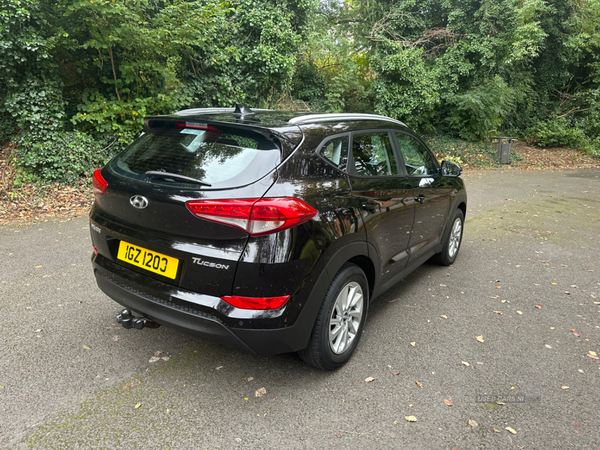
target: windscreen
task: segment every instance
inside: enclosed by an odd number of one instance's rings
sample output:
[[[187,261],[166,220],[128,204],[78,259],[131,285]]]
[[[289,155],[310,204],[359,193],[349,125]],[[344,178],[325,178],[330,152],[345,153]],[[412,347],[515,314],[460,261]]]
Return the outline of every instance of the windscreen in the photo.
[[[259,179],[276,167],[280,160],[280,151],[276,144],[265,135],[255,131],[234,127],[224,127],[214,124],[166,122],[159,126],[151,128],[113,161],[112,168],[122,174],[142,180],[150,179],[153,183],[193,185],[197,188],[226,188],[246,185]],[[191,183],[183,177],[199,181],[199,184]]]

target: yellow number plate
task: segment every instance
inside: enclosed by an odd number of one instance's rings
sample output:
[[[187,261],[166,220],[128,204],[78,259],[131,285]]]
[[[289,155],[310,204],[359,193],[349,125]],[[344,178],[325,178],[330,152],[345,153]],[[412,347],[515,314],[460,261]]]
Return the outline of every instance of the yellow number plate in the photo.
[[[128,263],[144,269],[164,276],[172,279],[176,278],[177,271],[179,260],[175,258],[159,253],[148,250],[123,241],[121,241],[119,247],[117,258]]]

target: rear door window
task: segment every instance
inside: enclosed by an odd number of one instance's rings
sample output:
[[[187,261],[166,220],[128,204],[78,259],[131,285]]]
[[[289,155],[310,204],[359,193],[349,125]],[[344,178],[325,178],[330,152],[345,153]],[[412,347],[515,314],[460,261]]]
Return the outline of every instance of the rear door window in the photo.
[[[356,173],[361,176],[387,176],[398,175],[397,165],[389,135],[386,131],[369,133],[354,134],[352,144],[352,154]]]
[[[261,133],[246,129],[202,123],[167,123],[151,128],[113,161],[112,168],[124,175],[146,181],[148,172],[155,175],[150,179],[155,183],[186,185],[191,184],[180,177],[186,177],[202,182],[205,188],[226,188],[246,185],[259,179],[275,168],[280,161],[280,150],[274,141]],[[157,177],[156,172],[166,173],[164,177]],[[170,178],[167,174],[179,175]],[[196,189],[201,185],[195,184]]]

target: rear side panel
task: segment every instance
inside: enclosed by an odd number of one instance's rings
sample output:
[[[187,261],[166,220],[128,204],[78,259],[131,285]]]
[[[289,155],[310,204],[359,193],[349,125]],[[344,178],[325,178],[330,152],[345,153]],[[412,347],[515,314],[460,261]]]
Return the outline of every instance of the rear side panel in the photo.
[[[279,167],[277,180],[267,192],[265,197],[297,197],[317,210],[317,216],[297,227],[275,234],[249,239],[239,263],[233,290],[235,294],[251,296],[263,291],[267,295],[291,295],[285,316],[281,318],[281,327],[292,326],[307,304],[316,305],[315,315],[326,291],[312,292],[318,278],[327,265],[327,255],[335,254],[338,249],[354,243],[361,249],[357,254],[368,255],[365,232],[357,232],[361,224],[357,201],[353,196],[346,174],[327,163],[314,153],[325,135],[313,133],[310,140],[304,142],[291,158]],[[307,334],[312,328],[314,321],[307,320],[310,325]],[[327,281],[336,273],[326,275]]]

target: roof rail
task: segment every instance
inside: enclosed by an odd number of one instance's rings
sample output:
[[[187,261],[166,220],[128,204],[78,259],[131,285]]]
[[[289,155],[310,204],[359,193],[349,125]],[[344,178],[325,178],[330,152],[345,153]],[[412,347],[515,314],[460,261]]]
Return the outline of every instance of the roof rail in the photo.
[[[235,108],[192,108],[194,109],[189,109],[178,111],[173,114],[180,115],[184,115],[207,114],[229,113],[233,113],[235,110]],[[265,109],[253,108],[252,111],[270,111],[269,109]]]
[[[342,113],[334,114],[313,114],[295,117],[289,120],[289,123],[298,125],[301,124],[347,120],[377,120],[391,122],[399,125],[406,126],[403,122],[389,117],[378,115],[368,114]]]

